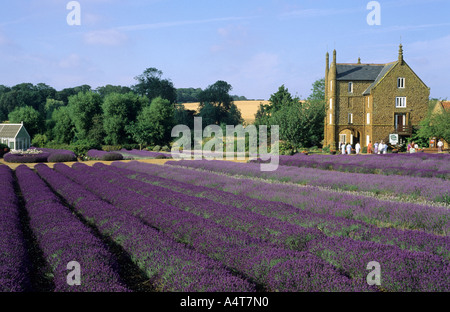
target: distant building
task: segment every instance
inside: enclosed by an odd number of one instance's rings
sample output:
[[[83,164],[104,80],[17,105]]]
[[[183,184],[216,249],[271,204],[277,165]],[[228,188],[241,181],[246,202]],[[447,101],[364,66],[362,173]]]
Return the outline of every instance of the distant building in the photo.
[[[30,146],[30,136],[26,130],[23,124],[0,124],[0,143],[6,144],[11,150],[27,150]]]
[[[330,67],[328,52],[326,55],[325,91],[326,115],[324,129],[324,145],[336,150],[339,142],[349,143],[353,145],[358,142],[363,146],[367,146],[370,140],[373,143],[382,141],[389,142],[389,134],[398,134],[400,142],[405,142],[406,137],[412,136],[412,127],[418,125],[420,121],[426,117],[430,90],[425,84],[414,72],[403,59],[403,50],[401,44],[399,48],[398,60],[387,64],[362,64],[360,59],[355,63],[350,64],[336,63],[336,50],[333,51],[333,59]]]

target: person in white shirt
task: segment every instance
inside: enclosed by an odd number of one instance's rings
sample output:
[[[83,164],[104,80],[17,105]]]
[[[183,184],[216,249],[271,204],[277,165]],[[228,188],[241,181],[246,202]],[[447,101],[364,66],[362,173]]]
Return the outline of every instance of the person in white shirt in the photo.
[[[440,139],[437,144],[438,150],[438,152],[442,152],[442,148],[444,144],[443,143],[442,139]]]
[[[383,141],[380,141],[379,145],[378,146],[378,154],[382,154],[382,152],[384,149],[384,145]]]
[[[361,153],[360,152],[361,147],[359,142],[357,142],[355,146],[356,155],[357,154]]]
[[[346,148],[347,150],[347,154],[349,154],[350,156],[351,152],[351,148],[352,150],[350,143],[348,143]]]
[[[342,143],[341,148],[342,155],[343,154],[345,154],[345,143]]]

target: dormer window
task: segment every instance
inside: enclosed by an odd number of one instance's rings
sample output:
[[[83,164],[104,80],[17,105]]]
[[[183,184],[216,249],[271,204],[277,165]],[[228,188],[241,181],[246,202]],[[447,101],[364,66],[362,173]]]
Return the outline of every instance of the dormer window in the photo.
[[[348,91],[349,93],[353,93],[353,82],[349,82],[348,85]]]
[[[405,88],[405,78],[401,77],[399,77],[397,81],[397,87],[400,88]]]

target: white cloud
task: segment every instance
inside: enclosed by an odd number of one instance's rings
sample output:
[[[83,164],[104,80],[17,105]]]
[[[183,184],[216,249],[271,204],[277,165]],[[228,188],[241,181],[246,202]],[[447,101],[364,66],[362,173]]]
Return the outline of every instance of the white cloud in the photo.
[[[190,20],[178,21],[164,22],[148,24],[140,24],[132,25],[117,27],[118,30],[127,31],[131,31],[151,29],[157,29],[171,27],[190,25],[197,24],[201,24],[226,21],[241,20],[253,18],[254,17],[225,17],[223,18],[215,18],[200,20]]]
[[[103,30],[93,31],[89,32],[84,35],[84,39],[85,43],[93,45],[97,45],[116,46],[121,45],[128,41],[128,36],[122,32],[115,29],[110,29],[108,30]]]
[[[358,7],[357,8],[341,9],[305,9],[295,10],[288,12],[283,13],[278,16],[283,17],[292,17],[311,18],[328,16],[335,15],[340,15],[352,13],[361,11],[363,9]]]

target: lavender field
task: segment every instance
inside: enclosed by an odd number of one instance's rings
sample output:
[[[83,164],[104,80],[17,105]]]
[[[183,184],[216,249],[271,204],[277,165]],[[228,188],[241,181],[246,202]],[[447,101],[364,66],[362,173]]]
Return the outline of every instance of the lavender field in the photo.
[[[283,165],[273,172],[260,172],[258,163],[239,163],[205,160],[195,161],[181,160],[158,165],[135,161],[129,162],[97,163],[91,166],[76,162],[72,167],[58,163],[52,168],[40,163],[32,169],[21,165],[14,171],[0,164],[0,243],[2,250],[0,257],[0,291],[41,291],[176,292],[413,292],[450,292],[450,239],[449,180],[438,176],[420,177],[400,173],[388,176],[370,173],[353,173]],[[81,285],[67,285],[67,263],[76,260],[81,266]],[[381,265],[381,283],[368,284],[368,264],[375,261]]]

